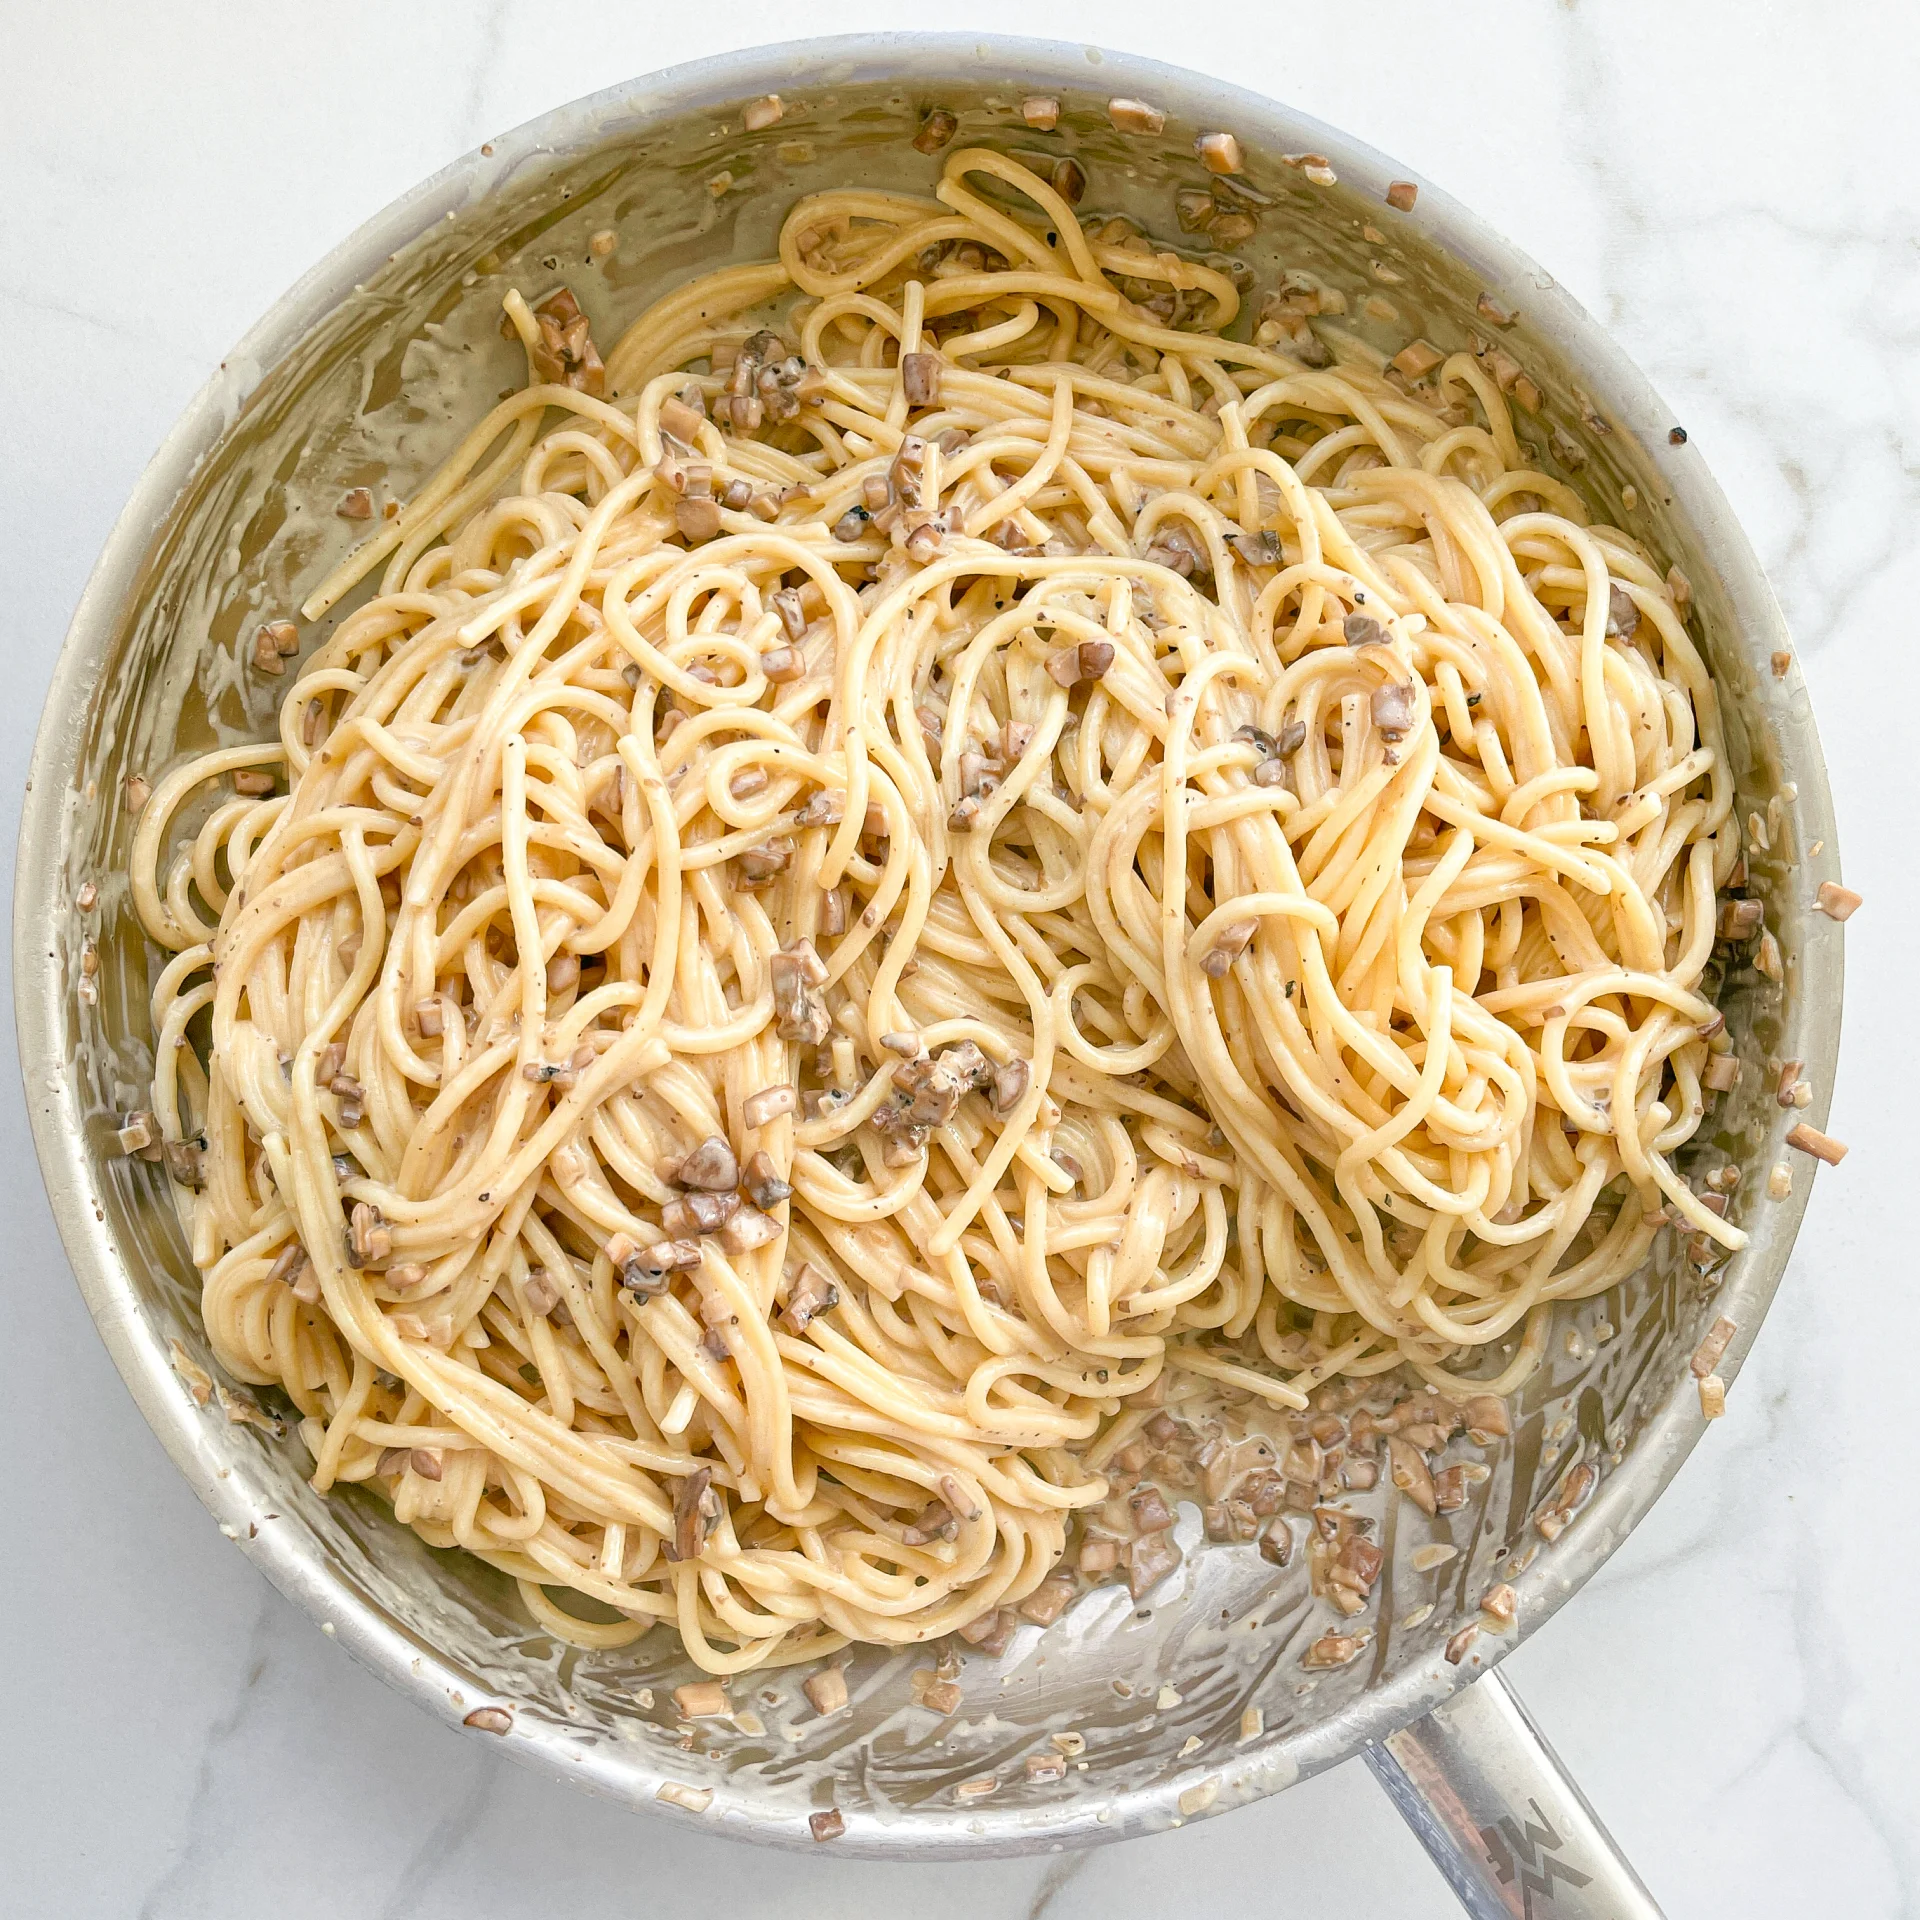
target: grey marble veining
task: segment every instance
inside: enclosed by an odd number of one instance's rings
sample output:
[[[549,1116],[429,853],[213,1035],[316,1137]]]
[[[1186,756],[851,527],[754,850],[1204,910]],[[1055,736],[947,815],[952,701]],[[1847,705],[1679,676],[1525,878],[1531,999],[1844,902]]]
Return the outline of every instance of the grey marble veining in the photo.
[[[1911,1091],[1913,715],[1920,710],[1920,218],[1915,212],[1920,22],[1890,0],[1499,0],[1446,10],[1411,0],[1309,10],[977,0],[965,18],[985,30],[1081,35],[1224,73],[1307,106],[1450,189],[1545,264],[1620,336],[1691,431],[1756,541],[1799,639],[1832,770],[1849,880],[1869,901],[1849,929],[1849,1029],[1832,1125],[1855,1151],[1820,1187],[1791,1273],[1729,1409],[1652,1516],[1578,1602],[1517,1653],[1508,1670],[1673,1915],[1911,1915],[1920,1883],[1920,1669],[1903,1617],[1920,1565],[1903,1431],[1920,1307],[1904,1207],[1920,1145]],[[0,1318],[13,1383],[0,1412],[15,1517],[7,1709],[0,1727],[0,1912],[155,1919],[629,1913],[718,1898],[740,1920],[914,1913],[924,1920],[1194,1912],[1443,1920],[1453,1905],[1368,1779],[1351,1766],[1204,1827],[1089,1855],[930,1870],[764,1854],[642,1820],[517,1771],[388,1695],[258,1580],[177,1480],[125,1397],[64,1270],[12,1092],[0,1102],[10,1247]],[[907,6],[559,9],[531,0],[308,7],[0,4],[0,387],[7,430],[0,489],[12,698],[0,703],[0,758],[17,793],[42,691],[72,602],[135,473],[225,347],[313,258],[395,193],[493,131],[626,75],[757,39],[935,21]]]

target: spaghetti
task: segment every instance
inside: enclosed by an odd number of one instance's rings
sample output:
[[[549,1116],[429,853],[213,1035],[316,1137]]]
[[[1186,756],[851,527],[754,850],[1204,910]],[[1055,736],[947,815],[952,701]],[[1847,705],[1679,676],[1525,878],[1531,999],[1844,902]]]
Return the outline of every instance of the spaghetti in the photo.
[[[1736,844],[1713,686],[1649,555],[1525,459],[1497,382],[1465,352],[1408,381],[1352,340],[1330,365],[1227,337],[1241,304],[1231,278],[1075,212],[1024,167],[978,148],[953,154],[934,199],[834,191],[792,209],[776,262],[719,272],[661,299],[601,362],[571,296],[506,303],[535,375],[303,610],[317,620],[377,566],[380,583],[298,670],[272,742],[213,751],[156,782],[131,857],[137,911],[170,960],[155,985],[155,1110],[176,1161],[211,1341],[226,1368],[291,1396],[322,1487],[371,1482],[424,1538],[504,1568],[547,1629],[587,1646],[619,1646],[664,1619],[714,1674],[940,1635],[1034,1593],[1107,1485],[1097,1465],[1157,1407],[1222,1393],[1295,1410],[1321,1382],[1409,1367],[1440,1393],[1507,1392],[1537,1359],[1551,1302],[1604,1290],[1641,1264],[1663,1209],[1728,1247],[1740,1240],[1671,1170],[1698,1120],[1716,1013],[1700,989]]]

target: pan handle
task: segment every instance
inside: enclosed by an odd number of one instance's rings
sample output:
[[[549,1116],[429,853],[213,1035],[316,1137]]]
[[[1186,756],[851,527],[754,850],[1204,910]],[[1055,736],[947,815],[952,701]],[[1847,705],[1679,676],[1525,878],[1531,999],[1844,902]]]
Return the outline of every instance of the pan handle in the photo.
[[[1660,1910],[1520,1701],[1497,1672],[1489,1672],[1420,1719],[1363,1750],[1372,1771],[1474,1920],[1661,1920]]]

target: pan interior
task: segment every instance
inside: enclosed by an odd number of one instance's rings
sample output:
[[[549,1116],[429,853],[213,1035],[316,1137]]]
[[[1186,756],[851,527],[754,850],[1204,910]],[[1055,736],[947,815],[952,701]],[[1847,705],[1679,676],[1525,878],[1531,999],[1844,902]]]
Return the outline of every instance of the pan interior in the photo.
[[[501,294],[571,284],[605,343],[657,293],[722,264],[770,255],[783,210],[801,193],[852,182],[926,193],[940,170],[909,138],[930,104],[957,114],[960,140],[1081,162],[1090,180],[1085,207],[1134,215],[1160,243],[1192,247],[1173,216],[1175,191],[1204,183],[1188,123],[1173,115],[1159,141],[1115,132],[1101,92],[1063,90],[1058,130],[1036,134],[1019,122],[1019,88],[850,81],[793,99],[777,127],[743,134],[738,113],[703,111],[500,160],[482,193],[400,250],[270,368],[156,532],[135,589],[115,620],[80,728],[78,779],[64,799],[64,880],[52,937],[66,979],[64,1074],[138,1338],[155,1354],[178,1342],[178,1389],[200,1461],[273,1532],[279,1564],[308,1563],[303,1593],[332,1592],[445,1689],[449,1710],[507,1700],[520,1734],[587,1763],[566,1769],[639,1800],[667,1781],[717,1792],[711,1811],[791,1835],[814,1807],[839,1806],[856,1841],[905,1819],[998,1847],[1059,1832],[1064,1803],[1127,1807],[1122,1828],[1205,1809],[1256,1796],[1350,1750],[1361,1697],[1397,1685],[1410,1711],[1450,1681],[1439,1650],[1491,1584],[1517,1578],[1530,1624],[1583,1576],[1531,1524],[1537,1507],[1576,1460],[1612,1474],[1672,1397],[1727,1274],[1701,1277],[1672,1240],[1631,1283],[1562,1311],[1544,1365],[1515,1401],[1515,1433],[1464,1511],[1431,1523],[1394,1495],[1357,1495],[1388,1551],[1364,1657],[1333,1673],[1303,1672],[1302,1650],[1336,1622],[1308,1593],[1305,1567],[1273,1568],[1251,1547],[1207,1547],[1190,1505],[1178,1523],[1185,1565],[1140,1606],[1113,1587],[1090,1592],[1048,1632],[1026,1625],[1000,1660],[967,1654],[960,1713],[942,1720],[912,1704],[908,1677],[937,1651],[855,1652],[848,1712],[820,1719],[789,1672],[735,1682],[733,1720],[701,1722],[689,1745],[670,1690],[693,1675],[664,1632],[606,1654],[563,1648],[530,1625],[506,1581],[464,1555],[432,1551],[369,1496],[314,1496],[299,1443],[223,1391],[195,1406],[195,1371],[218,1377],[197,1314],[197,1279],[158,1168],[119,1156],[112,1133],[125,1110],[146,1105],[153,972],[121,880],[130,832],[117,790],[213,743],[266,734],[286,685],[246,671],[254,625],[287,613],[358,536],[333,510],[348,487],[404,497],[524,367],[498,329]],[[1649,453],[1522,304],[1497,344],[1526,368],[1545,400],[1519,427],[1539,463],[1693,579],[1698,619],[1729,707],[1742,811],[1777,820],[1793,795],[1776,730],[1756,723],[1767,670]],[[1239,252],[1258,299],[1292,268],[1347,293],[1346,331],[1389,354],[1417,335],[1448,351],[1492,330],[1476,303],[1488,283],[1423,226],[1346,183],[1328,187],[1250,142],[1244,180],[1261,199],[1259,232]],[[1747,1169],[1731,1211],[1757,1238],[1745,1262],[1771,1261],[1764,1174],[1780,1124],[1764,1062],[1788,1051],[1796,973],[1783,985],[1743,972],[1722,996],[1747,1068],[1692,1150]],[[1806,929],[1788,878],[1789,832],[1753,873],[1789,955]],[[1086,1739],[1065,1787],[1029,1785],[1020,1761],[1066,1730]],[[97,1001],[81,1004],[75,893],[97,883]],[[988,1812],[955,1805],[954,1785],[992,1771],[1001,1781]],[[1410,1551],[1435,1539],[1459,1549],[1442,1568],[1417,1572]],[[587,242],[609,228],[619,246],[602,262]]]

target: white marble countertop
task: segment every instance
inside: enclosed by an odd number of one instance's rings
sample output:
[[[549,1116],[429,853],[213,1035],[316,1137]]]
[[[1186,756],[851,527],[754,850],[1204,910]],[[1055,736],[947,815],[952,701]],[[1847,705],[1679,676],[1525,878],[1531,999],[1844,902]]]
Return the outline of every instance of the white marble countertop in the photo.
[[[1688,426],[1752,534],[1797,634],[1833,772],[1849,880],[1868,900],[1848,931],[1852,1011],[1832,1125],[1855,1151],[1821,1181],[1787,1282],[1722,1421],[1617,1558],[1507,1669],[1671,1915],[1895,1917],[1920,1901],[1920,1674],[1898,1597],[1920,1573],[1914,1482],[1877,1438],[1920,1335],[1911,1238],[1896,1202],[1920,1160],[1910,1041],[1881,1026],[1920,933],[1898,850],[1915,823],[1911,716],[1919,710],[1920,224],[1913,209],[1920,18],[1889,0],[1485,0],[1468,8],[1379,0],[1362,9],[973,0],[969,27],[1087,37],[1232,75],[1348,128],[1449,189],[1546,265],[1620,336]],[[0,1908],[25,1916],[463,1916],[626,1913],[715,1898],[738,1920],[915,1912],[925,1920],[1136,1913],[1449,1916],[1452,1900],[1361,1768],[1352,1765],[1219,1822],[1090,1854],[932,1870],[766,1854],[641,1819],[521,1772],[387,1693],[288,1607],[218,1534],[147,1433],[94,1335],[53,1233],[10,1069],[0,1107],[10,1258],[0,1320],[15,1383],[0,1400],[16,1542],[5,1610],[15,1666],[0,1724]],[[0,705],[4,791],[18,794],[44,685],[85,575],[139,468],[227,346],[310,262],[393,195],[498,129],[628,75],[725,48],[824,30],[937,23],[897,5],[553,8],[533,1],[127,6],[120,0],[1,7],[0,538],[14,694]]]

